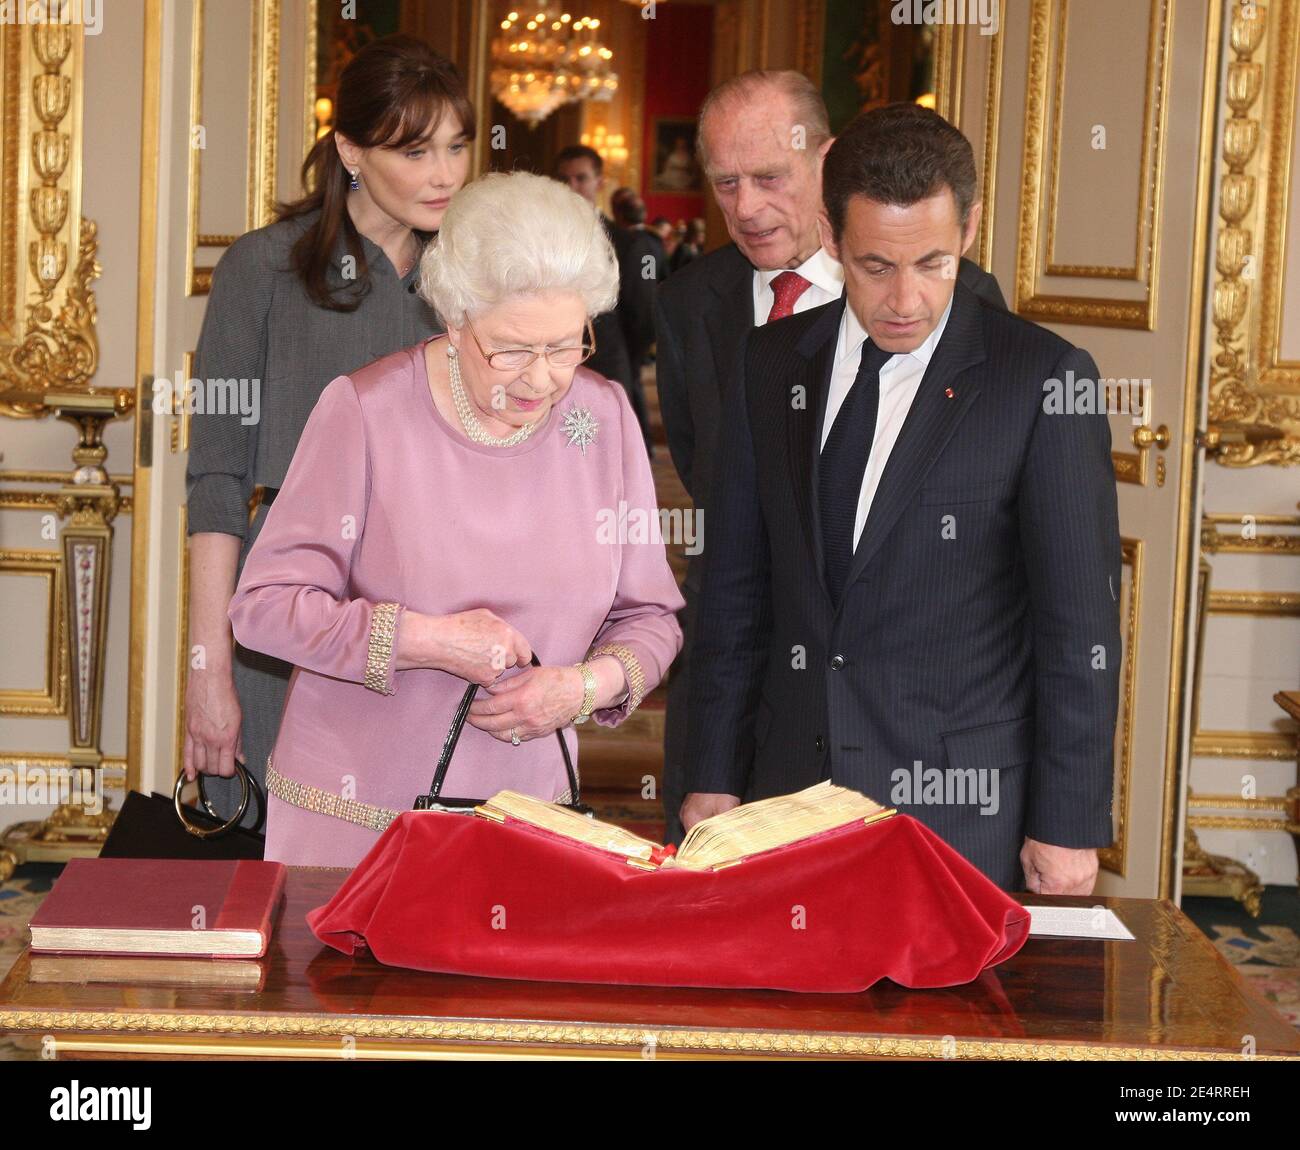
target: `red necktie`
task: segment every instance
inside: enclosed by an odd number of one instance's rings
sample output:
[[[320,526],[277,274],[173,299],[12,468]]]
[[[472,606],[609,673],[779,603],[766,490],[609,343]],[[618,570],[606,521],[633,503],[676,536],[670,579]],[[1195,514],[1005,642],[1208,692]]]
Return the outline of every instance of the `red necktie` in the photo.
[[[766,322],[770,322],[793,315],[795,302],[810,285],[809,281],[793,271],[785,271],[774,278],[771,283],[774,301]]]

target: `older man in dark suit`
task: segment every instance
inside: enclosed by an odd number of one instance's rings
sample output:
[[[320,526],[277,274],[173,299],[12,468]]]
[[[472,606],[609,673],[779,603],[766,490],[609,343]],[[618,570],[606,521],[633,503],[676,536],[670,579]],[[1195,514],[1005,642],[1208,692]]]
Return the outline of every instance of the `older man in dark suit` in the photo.
[[[1055,387],[1101,386],[1093,359],[1055,334],[983,302],[950,272],[979,229],[973,154],[965,137],[930,110],[894,104],[861,116],[836,139],[825,160],[822,239],[845,267],[846,298],[749,332],[722,415],[692,672],[686,825],[750,799],[798,790],[827,777],[898,808],[930,826],[1003,888],[1090,894],[1097,874],[1097,848],[1112,841],[1113,742],[1118,701],[1120,544],[1106,405],[1067,415],[1046,400]]]
[[[743,74],[714,89],[701,108],[698,137],[701,162],[734,242],[690,263],[660,287],[656,304],[656,374],[660,407],[671,456],[698,514],[697,535],[707,541],[711,522],[710,493],[715,466],[713,449],[721,396],[733,372],[740,344],[750,328],[839,299],[843,289],[843,271],[833,256],[823,248],[816,221],[822,202],[821,162],[831,144],[827,110],[819,92],[803,74],[791,71],[756,71]],[[673,668],[667,703],[663,797],[669,842],[679,842],[693,622],[702,569],[698,555],[690,563],[685,583],[684,646]],[[995,278],[964,258],[957,266],[959,280],[989,302],[1006,307]]]

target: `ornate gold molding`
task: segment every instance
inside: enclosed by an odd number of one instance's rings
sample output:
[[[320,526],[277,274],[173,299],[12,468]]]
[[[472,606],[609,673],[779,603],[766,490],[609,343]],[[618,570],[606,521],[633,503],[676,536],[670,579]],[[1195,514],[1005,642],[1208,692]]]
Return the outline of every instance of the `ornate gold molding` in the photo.
[[[1060,183],[1060,158],[1067,49],[1068,0],[1059,0],[1056,70],[1054,85],[1056,96],[1054,100],[1046,248],[1046,274],[1054,276],[1142,281],[1144,277],[1144,235],[1148,228],[1158,229],[1159,216],[1160,172],[1158,142],[1164,133],[1157,127],[1156,146],[1148,147],[1146,142],[1151,138],[1153,110],[1163,111],[1161,72],[1165,67],[1170,13],[1163,12],[1161,4],[1151,3],[1149,16],[1146,85],[1143,112],[1141,166],[1139,176],[1133,263],[1131,267],[1071,264],[1061,263],[1056,256]]]
[[[1294,736],[1270,732],[1198,730],[1193,737],[1192,752],[1195,757],[1243,759],[1261,761],[1293,762],[1296,756]]]
[[[32,419],[47,413],[40,404],[2,395],[12,390],[32,395],[51,390],[87,391],[98,364],[95,300],[90,286],[99,273],[96,226],[81,217],[82,58],[84,30],[80,24],[0,25],[0,184],[0,362],[0,415]],[[23,124],[29,133],[20,139]]]
[[[0,510],[17,511],[52,511],[57,513],[60,505],[60,490],[5,490],[0,487]],[[0,484],[13,483],[28,485],[35,484],[56,484],[61,486],[71,482],[71,473],[48,470],[1,470],[0,475]],[[131,515],[133,507],[132,496],[119,495],[115,513],[122,515]],[[130,474],[113,474],[109,478],[110,483],[131,487],[133,478]]]
[[[1128,817],[1133,758],[1133,720],[1136,713],[1137,657],[1141,602],[1143,557],[1143,542],[1137,539],[1121,538],[1122,567],[1128,567],[1130,572],[1123,655],[1122,686],[1124,705],[1123,721],[1117,732],[1119,745],[1117,751],[1119,783],[1117,828],[1114,843],[1098,851],[1100,865],[1121,877],[1126,874]]]
[[[1261,811],[1285,814],[1289,813],[1291,803],[1283,796],[1248,798],[1232,795],[1210,794],[1191,794],[1189,798],[1189,806],[1193,808],[1206,808]]]
[[[985,78],[985,109],[982,182],[982,213],[977,245],[978,261],[985,270],[991,272],[992,248],[996,203],[996,184],[999,140],[1001,92],[1006,19],[1006,0],[999,0],[999,18],[997,30],[991,38],[988,63]]]
[[[1300,556],[1300,534],[1260,533],[1253,529],[1262,526],[1286,526],[1300,528],[1300,516],[1209,513],[1202,516],[1201,546],[1203,553],[1243,553]],[[1235,533],[1217,530],[1219,524],[1232,524],[1239,528]],[[1249,519],[1252,531],[1248,537],[1242,531]]]
[[[1251,831],[1273,831],[1300,834],[1300,825],[1290,823],[1286,819],[1256,818],[1235,816],[1190,815],[1188,819],[1189,825],[1198,829],[1238,830]]]
[[[273,222],[275,215],[279,112],[281,0],[254,0],[252,48],[249,101],[249,201],[247,219],[248,230],[258,228]]]
[[[936,111],[953,125],[960,126],[962,119],[962,102],[966,46],[965,25],[940,22],[935,30],[934,49],[935,99]]]
[[[38,689],[11,688],[0,690],[0,714],[25,716],[66,716],[68,695],[68,664],[64,642],[64,615],[62,559],[59,551],[0,549],[0,575],[41,576],[46,582],[45,606],[47,623],[44,662],[44,685]]]
[[[1045,251],[1050,262],[1055,236],[1054,205],[1058,180],[1056,131],[1052,133],[1050,175],[1045,189],[1044,176],[1050,79],[1053,124],[1059,123],[1064,77],[1062,62],[1067,0],[1032,0],[1017,264],[1013,308],[1020,315],[1038,321],[1153,330],[1155,321],[1159,265],[1159,238],[1162,201],[1163,157],[1171,54],[1168,50],[1169,32],[1174,15],[1175,0],[1151,0],[1150,38],[1144,102],[1143,173],[1137,225],[1137,280],[1145,289],[1144,299],[1116,299],[1040,292],[1040,252]],[[1073,277],[1114,278],[1114,270],[1058,265],[1041,268],[1042,273]],[[1043,197],[1050,201],[1047,240],[1040,238]],[[1052,37],[1053,11],[1058,13],[1056,41]],[[1048,65],[1055,49],[1057,65],[1054,73]]]
[[[1241,1061],[1242,1053],[1140,1045],[977,1040],[805,1032],[794,1033],[558,1023],[345,1016],[326,1018],[294,1015],[216,1014],[211,1015],[129,1011],[0,1010],[0,1029],[45,1032],[72,1031],[91,1039],[91,1032],[210,1036],[228,1050],[262,1045],[266,1037],[311,1037],[489,1043],[581,1048],[599,1047],[640,1051],[650,1045],[665,1052],[890,1057],[966,1060],[972,1059],[1110,1061]],[[1261,1054],[1257,1061],[1298,1061],[1297,1056]]]
[[[1227,614],[1273,616],[1300,616],[1300,593],[1281,591],[1235,590],[1219,590],[1209,592],[1208,612],[1215,614]]]
[[[1216,463],[1231,467],[1300,463],[1300,364],[1280,364],[1277,359],[1292,155],[1292,137],[1297,84],[1297,33],[1300,28],[1300,0],[1274,0],[1232,7],[1229,42],[1235,58],[1229,62],[1225,100],[1230,111],[1223,129],[1219,214],[1222,221],[1216,239],[1216,277],[1213,293],[1214,346],[1209,380],[1208,425],[1257,432],[1242,442],[1225,442],[1209,453]],[[1262,224],[1263,244],[1258,256],[1253,249],[1257,223]],[[1259,222],[1259,181],[1264,181],[1264,219]],[[1267,65],[1257,57],[1262,44]],[[1258,298],[1252,298],[1255,282],[1259,284]],[[1267,88],[1264,106],[1256,106]]]
[[[18,772],[17,785],[26,785],[28,767],[40,771],[43,778],[51,771],[69,771],[82,768],[73,764],[70,757],[53,755],[42,752],[0,752],[0,769],[11,769]],[[106,790],[122,790],[124,786],[124,775],[127,769],[127,759],[106,756],[99,763],[105,769],[104,786]]]

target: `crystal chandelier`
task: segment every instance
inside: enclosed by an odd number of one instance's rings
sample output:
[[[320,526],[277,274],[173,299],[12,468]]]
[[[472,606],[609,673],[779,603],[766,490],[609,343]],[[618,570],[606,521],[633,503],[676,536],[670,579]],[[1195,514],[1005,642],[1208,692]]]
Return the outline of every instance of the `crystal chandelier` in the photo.
[[[581,99],[609,100],[619,83],[611,65],[613,54],[599,39],[600,20],[587,17],[575,19],[556,4],[530,15],[512,11],[501,21],[499,33],[492,42],[491,91],[517,118],[536,126],[562,104]]]

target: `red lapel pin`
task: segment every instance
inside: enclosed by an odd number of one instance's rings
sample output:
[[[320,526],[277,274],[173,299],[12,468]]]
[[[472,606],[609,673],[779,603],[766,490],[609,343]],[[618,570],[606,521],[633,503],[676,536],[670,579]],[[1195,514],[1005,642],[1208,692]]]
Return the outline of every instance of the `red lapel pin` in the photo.
[[[955,398],[955,394],[953,389],[950,386],[945,389],[945,396],[950,399]]]

